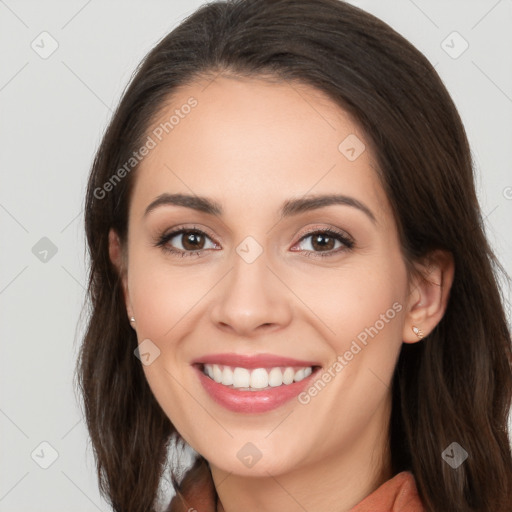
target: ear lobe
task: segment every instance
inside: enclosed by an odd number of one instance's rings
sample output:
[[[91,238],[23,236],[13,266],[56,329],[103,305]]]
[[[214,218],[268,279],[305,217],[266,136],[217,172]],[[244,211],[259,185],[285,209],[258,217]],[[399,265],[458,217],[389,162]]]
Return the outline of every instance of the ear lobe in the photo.
[[[447,251],[437,250],[430,253],[426,264],[417,265],[418,269],[422,275],[414,280],[412,291],[409,296],[408,312],[406,316],[402,338],[405,343],[414,343],[419,341],[430,333],[441,320],[445,313],[454,276],[454,266],[453,255]],[[414,332],[419,329],[423,333],[421,337]]]
[[[116,269],[120,278],[123,290],[123,294],[125,299],[125,303],[128,310],[128,315],[132,316],[127,283],[127,272],[122,244],[116,232],[112,227],[109,232],[109,256],[112,263]]]

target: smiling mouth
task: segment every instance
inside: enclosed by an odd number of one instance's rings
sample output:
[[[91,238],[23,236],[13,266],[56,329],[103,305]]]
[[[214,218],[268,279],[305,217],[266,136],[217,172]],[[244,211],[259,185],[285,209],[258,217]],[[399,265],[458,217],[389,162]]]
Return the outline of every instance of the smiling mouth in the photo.
[[[285,387],[296,382],[300,382],[321,367],[319,366],[279,366],[264,368],[255,368],[251,369],[240,367],[216,364],[199,364],[198,367],[202,373],[217,383],[231,389],[235,389],[241,391],[260,391],[269,390],[274,388]]]

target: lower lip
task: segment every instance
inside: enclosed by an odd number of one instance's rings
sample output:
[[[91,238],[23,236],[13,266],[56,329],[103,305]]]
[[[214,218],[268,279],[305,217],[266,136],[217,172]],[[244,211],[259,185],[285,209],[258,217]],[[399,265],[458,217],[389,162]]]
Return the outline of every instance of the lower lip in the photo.
[[[243,413],[263,413],[274,409],[284,404],[299,395],[310,382],[320,368],[315,369],[310,375],[301,381],[286,385],[277,386],[268,390],[256,391],[243,391],[228,387],[218,383],[204,374],[200,367],[193,366],[198,373],[201,383],[213,400],[222,406],[234,412]]]

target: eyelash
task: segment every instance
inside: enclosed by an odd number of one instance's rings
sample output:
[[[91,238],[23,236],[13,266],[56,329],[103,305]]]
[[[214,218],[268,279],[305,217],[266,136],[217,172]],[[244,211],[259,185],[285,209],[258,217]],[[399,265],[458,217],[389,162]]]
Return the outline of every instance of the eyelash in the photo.
[[[303,234],[297,243],[301,242],[305,239],[318,234],[325,234],[341,242],[346,248],[327,251],[312,251],[304,250],[296,251],[307,257],[314,258],[318,257],[323,258],[336,255],[340,252],[353,249],[355,242],[345,234],[332,228],[322,228],[313,230]],[[179,257],[187,257],[196,256],[201,257],[207,249],[203,249],[192,251],[184,251],[179,249],[175,249],[167,245],[170,240],[179,235],[186,233],[194,233],[206,236],[207,238],[212,239],[209,235],[202,230],[194,227],[180,227],[175,230],[158,237],[155,241],[154,246],[159,247],[166,253]]]

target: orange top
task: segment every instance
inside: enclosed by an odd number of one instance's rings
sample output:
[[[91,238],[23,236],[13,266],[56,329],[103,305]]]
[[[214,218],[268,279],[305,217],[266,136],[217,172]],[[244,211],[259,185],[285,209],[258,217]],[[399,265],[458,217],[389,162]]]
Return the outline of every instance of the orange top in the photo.
[[[424,508],[418,494],[414,477],[411,472],[405,471],[396,475],[382,485],[357,505],[350,510],[350,512],[425,512]],[[216,512],[216,494],[210,471],[203,459],[199,459],[187,473],[184,478],[181,485],[181,492],[187,500],[185,504],[177,495],[173,497],[166,512],[186,512],[192,509],[202,512]]]
[[[361,502],[350,510],[350,512],[424,512],[424,508],[418,494],[413,474],[407,471],[405,471],[398,474],[383,484]]]

